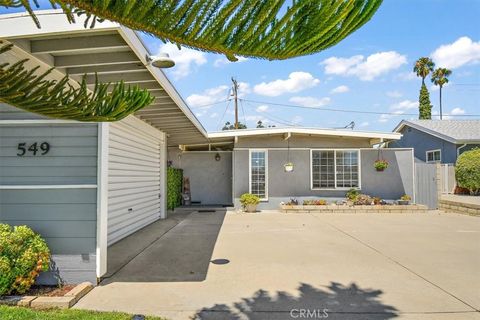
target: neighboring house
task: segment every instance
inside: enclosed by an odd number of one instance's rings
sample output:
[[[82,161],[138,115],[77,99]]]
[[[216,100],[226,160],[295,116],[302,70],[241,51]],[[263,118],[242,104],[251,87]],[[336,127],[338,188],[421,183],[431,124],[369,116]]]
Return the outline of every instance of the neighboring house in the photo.
[[[395,133],[361,132],[360,131],[310,128],[265,128],[236,130],[208,133],[210,145],[182,145],[180,149],[170,148],[168,154],[169,160],[173,165],[184,169],[184,175],[190,178],[192,200],[207,204],[234,204],[238,209],[240,196],[244,193],[254,193],[262,199],[259,209],[277,209],[280,203],[295,198],[301,201],[306,198],[322,198],[332,200],[344,199],[346,191],[352,188],[359,188],[363,193],[391,200],[397,199],[405,193],[414,197],[414,167],[412,148],[390,149],[377,149],[372,147],[382,142],[400,139],[402,135]],[[384,172],[377,172],[372,164],[379,158],[387,160],[390,166]],[[292,162],[294,166],[293,172],[285,172],[284,165],[288,162]]]
[[[388,148],[413,148],[415,156],[420,161],[431,163],[435,162],[448,163],[455,163],[459,154],[466,151],[480,146],[480,120],[402,120],[393,131],[402,134],[402,138],[400,140],[388,142]]]
[[[59,278],[68,283],[87,281],[94,282],[106,274],[110,246],[153,222],[166,217],[166,176],[167,158],[174,165],[184,169],[185,176],[190,178],[192,199],[205,204],[238,205],[240,194],[251,192],[263,198],[260,208],[278,208],[280,202],[292,198],[319,197],[340,200],[349,188],[359,188],[362,192],[388,199],[396,199],[405,193],[414,197],[413,149],[373,149],[374,144],[401,139],[400,133],[360,132],[349,130],[290,128],[273,128],[207,133],[161,70],[149,65],[146,58],[149,52],[134,31],[108,21],[98,22],[94,29],[84,29],[82,17],[76,24],[69,24],[64,15],[52,9],[36,13],[43,28],[37,29],[30,16],[24,13],[0,15],[0,38],[15,45],[13,50],[0,57],[2,63],[28,59],[44,71],[53,68],[49,79],[62,79],[67,73],[73,86],[78,83],[86,72],[89,89],[94,85],[96,72],[100,81],[113,82],[123,80],[128,84],[137,85],[150,91],[156,98],[152,105],[119,122],[109,123],[90,123],[50,119],[0,103],[0,222],[12,225],[27,225],[45,238],[51,251],[55,270],[40,276],[39,283],[57,284]],[[391,165],[383,172],[376,172],[372,164],[379,158],[386,159]],[[283,166],[288,161],[294,164],[294,172],[285,172]]]

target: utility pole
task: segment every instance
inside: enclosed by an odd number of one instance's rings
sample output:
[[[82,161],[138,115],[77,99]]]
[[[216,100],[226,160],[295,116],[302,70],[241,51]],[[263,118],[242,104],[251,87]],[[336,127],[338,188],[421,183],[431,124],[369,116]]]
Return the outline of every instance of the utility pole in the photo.
[[[239,87],[237,81],[232,77],[231,79],[233,84],[232,89],[233,94],[234,98],[235,117],[235,121],[234,126],[235,129],[238,129],[239,125],[238,120],[238,89]]]

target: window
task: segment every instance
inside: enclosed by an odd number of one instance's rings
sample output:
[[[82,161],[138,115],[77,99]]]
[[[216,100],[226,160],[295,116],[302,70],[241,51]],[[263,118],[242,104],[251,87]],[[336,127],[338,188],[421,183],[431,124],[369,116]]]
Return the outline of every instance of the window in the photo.
[[[426,158],[427,162],[440,162],[441,160],[441,150],[431,150],[426,152]]]
[[[262,199],[268,199],[268,170],[267,166],[268,160],[268,156],[267,151],[263,150],[250,150],[250,193],[256,195]]]
[[[359,158],[359,150],[311,150],[311,175],[312,189],[347,189],[360,187]]]

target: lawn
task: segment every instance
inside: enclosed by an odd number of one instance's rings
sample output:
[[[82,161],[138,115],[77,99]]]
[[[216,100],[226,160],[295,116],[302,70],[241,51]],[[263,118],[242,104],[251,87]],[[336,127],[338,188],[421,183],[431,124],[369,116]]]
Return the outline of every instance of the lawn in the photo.
[[[35,310],[27,308],[4,306],[0,306],[0,319],[3,320],[73,320],[93,320],[131,320],[133,315],[129,314],[117,312],[100,312],[70,309],[62,310],[58,309],[44,310]],[[164,318],[152,317],[146,317],[146,319],[153,320],[165,320]]]

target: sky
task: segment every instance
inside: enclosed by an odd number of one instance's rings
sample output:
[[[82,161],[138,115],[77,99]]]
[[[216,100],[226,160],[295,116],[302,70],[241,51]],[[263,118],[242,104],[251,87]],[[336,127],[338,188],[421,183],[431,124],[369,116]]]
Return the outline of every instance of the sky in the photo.
[[[413,72],[413,65],[416,59],[423,56],[430,56],[438,67],[447,67],[453,71],[449,84],[443,88],[443,109],[444,119],[465,119],[472,115],[480,115],[480,4],[480,0],[384,0],[383,4],[368,23],[335,46],[313,55],[280,61],[269,61],[240,57],[236,63],[229,62],[223,55],[206,53],[186,48],[178,50],[175,45],[164,43],[153,37],[142,34],[144,41],[153,54],[167,51],[176,63],[175,67],[164,71],[207,131],[219,131],[226,121],[233,122],[234,117],[230,78],[234,77],[240,85],[239,120],[251,128],[260,120],[266,125],[335,128],[344,127],[354,120],[355,130],[376,131],[390,131],[403,119],[418,118],[418,97],[421,81]],[[439,90],[428,80],[427,84],[430,93],[434,116],[439,114]],[[332,110],[347,110],[342,112]]]

